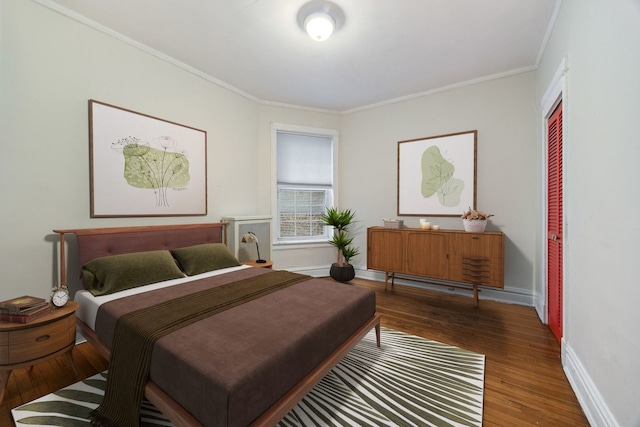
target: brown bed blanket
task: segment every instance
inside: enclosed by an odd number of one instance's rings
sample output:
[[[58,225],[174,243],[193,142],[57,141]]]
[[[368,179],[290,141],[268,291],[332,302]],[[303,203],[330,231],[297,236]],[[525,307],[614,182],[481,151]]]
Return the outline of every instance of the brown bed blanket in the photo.
[[[140,409],[148,376],[153,346],[158,339],[172,332],[210,316],[310,278],[311,277],[286,271],[276,271],[271,274],[246,278],[239,281],[211,288],[145,308],[134,311],[120,317],[117,321],[112,347],[107,384],[103,401],[91,414],[92,425],[105,427],[136,427],[139,423]]]
[[[190,412],[205,426],[245,426],[256,418],[308,373],[375,313],[375,297],[372,292],[322,279],[310,279],[198,321],[160,338],[153,349],[149,378]],[[266,274],[273,275],[278,272],[261,269],[247,269],[172,287],[170,291],[158,290],[105,304],[99,311],[95,330],[103,342],[111,343],[117,319],[124,313],[156,305],[168,300],[226,285]]]

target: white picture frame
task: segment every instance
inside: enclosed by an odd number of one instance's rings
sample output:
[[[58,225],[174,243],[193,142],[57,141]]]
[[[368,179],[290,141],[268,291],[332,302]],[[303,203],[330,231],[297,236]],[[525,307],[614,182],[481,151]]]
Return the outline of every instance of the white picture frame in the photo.
[[[89,99],[90,135],[90,153],[91,217],[184,216],[207,215],[207,135],[205,131]]]
[[[398,141],[398,153],[397,212],[398,216],[459,216],[467,209],[476,207],[477,141],[477,130],[402,141]]]

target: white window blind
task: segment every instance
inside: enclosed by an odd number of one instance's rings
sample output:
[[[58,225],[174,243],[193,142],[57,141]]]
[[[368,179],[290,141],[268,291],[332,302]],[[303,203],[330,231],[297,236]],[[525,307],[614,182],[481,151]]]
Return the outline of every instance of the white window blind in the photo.
[[[278,184],[316,185],[331,186],[333,182],[333,160],[332,138],[324,136],[308,135],[277,132],[277,178]]]
[[[333,205],[333,138],[329,136],[291,133],[278,131],[276,135],[277,205],[277,240],[283,242],[292,242],[324,239],[328,238],[326,229],[321,218],[327,207]]]

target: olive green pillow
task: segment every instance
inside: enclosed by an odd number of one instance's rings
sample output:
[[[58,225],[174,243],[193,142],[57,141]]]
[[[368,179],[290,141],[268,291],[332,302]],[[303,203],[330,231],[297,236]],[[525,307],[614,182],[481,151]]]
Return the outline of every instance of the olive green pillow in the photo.
[[[238,266],[241,264],[223,243],[210,243],[175,249],[171,251],[184,273],[190,276],[228,267]]]
[[[96,296],[109,294],[123,290],[167,280],[185,277],[184,273],[180,270],[171,254],[168,250],[141,252],[100,257],[87,262],[83,267],[83,277],[84,287]]]

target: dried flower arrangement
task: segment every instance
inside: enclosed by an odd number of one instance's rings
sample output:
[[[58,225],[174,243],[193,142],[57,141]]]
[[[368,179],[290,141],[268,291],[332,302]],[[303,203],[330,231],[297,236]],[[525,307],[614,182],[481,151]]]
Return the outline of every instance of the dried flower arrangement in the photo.
[[[471,220],[486,220],[495,215],[491,214],[487,214],[484,212],[469,208],[467,211],[465,211],[461,217],[462,219]]]

